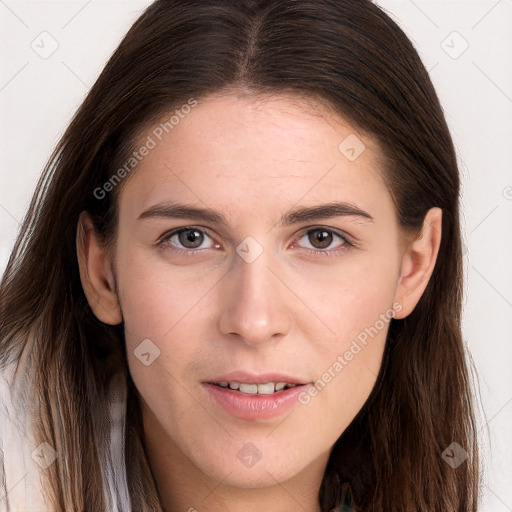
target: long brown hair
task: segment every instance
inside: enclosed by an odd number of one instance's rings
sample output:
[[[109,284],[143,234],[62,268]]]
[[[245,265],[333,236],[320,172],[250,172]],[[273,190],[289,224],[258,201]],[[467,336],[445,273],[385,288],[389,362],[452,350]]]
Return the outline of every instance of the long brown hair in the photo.
[[[51,444],[60,457],[47,470],[47,493],[56,511],[110,510],[101,454],[108,448],[109,421],[97,421],[93,412],[109,410],[109,390],[118,381],[127,389],[125,457],[130,502],[134,511],[158,511],[162,509],[145,452],[138,397],[127,367],[122,325],[103,325],[92,313],[81,286],[76,253],[77,222],[82,211],[90,212],[97,230],[108,246],[115,246],[119,186],[99,199],[96,190],[106,184],[134,150],[134,141],[146,126],[194,98],[199,102],[210,94],[242,89],[257,94],[297,95],[317,100],[379,143],[384,155],[382,172],[395,203],[401,226],[419,231],[428,208],[442,208],[442,240],[433,275],[415,310],[406,319],[391,321],[381,370],[368,401],[333,448],[318,497],[324,512],[338,504],[342,483],[350,483],[358,509],[368,511],[477,511],[479,472],[472,395],[461,334],[462,260],[459,215],[459,176],[453,142],[431,80],[411,42],[393,20],[369,0],[159,0],[150,5],[125,36],[74,117],[45,168],[2,279],[0,294],[0,362],[3,369],[12,362],[18,369],[17,381],[32,404],[35,438]],[[441,453],[456,441],[469,457],[455,469],[446,462]]]

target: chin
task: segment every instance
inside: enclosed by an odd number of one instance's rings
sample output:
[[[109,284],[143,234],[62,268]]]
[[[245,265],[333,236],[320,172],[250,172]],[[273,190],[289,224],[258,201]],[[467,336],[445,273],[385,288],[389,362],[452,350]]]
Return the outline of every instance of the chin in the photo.
[[[294,471],[293,468],[284,468],[280,467],[276,468],[263,466],[250,468],[244,468],[237,465],[225,466],[216,469],[213,474],[203,470],[206,474],[225,485],[240,488],[263,488],[275,486],[277,482],[284,482],[292,478],[300,471]]]
[[[211,445],[209,455],[206,450],[201,450],[199,457],[192,459],[197,467],[203,472],[218,481],[231,486],[243,488],[262,488],[276,485],[276,481],[281,482],[291,479],[303,470],[308,464],[301,460],[294,461],[290,454],[299,452],[296,450],[288,451],[281,449],[277,455],[274,447],[263,448],[260,452],[253,443],[247,442],[238,450],[238,443],[231,443],[229,447],[219,451],[211,452]],[[269,452],[270,456],[265,456],[265,449]],[[260,442],[260,446],[264,443]]]

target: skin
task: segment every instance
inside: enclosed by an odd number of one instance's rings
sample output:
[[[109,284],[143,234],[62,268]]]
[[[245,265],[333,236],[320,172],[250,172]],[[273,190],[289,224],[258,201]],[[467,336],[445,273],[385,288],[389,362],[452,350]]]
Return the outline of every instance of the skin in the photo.
[[[319,511],[317,496],[330,450],[368,398],[380,368],[389,322],[333,377],[333,364],[349,349],[354,339],[395,305],[395,318],[404,318],[414,309],[431,276],[440,244],[442,211],[435,207],[427,213],[421,236],[408,239],[398,224],[391,196],[380,176],[379,147],[340,118],[297,98],[241,95],[234,93],[205,98],[144,158],[122,186],[119,198],[118,236],[112,266],[86,212],[79,221],[78,254],[83,287],[95,316],[109,325],[124,322],[129,369],[142,401],[146,450],[166,511]],[[223,373],[237,369],[259,373],[273,371],[289,373],[306,382],[315,382],[331,368],[331,381],[305,405],[297,403],[289,414],[266,420],[238,420],[210,401],[201,383]],[[371,214],[372,221],[356,215],[320,218],[281,227],[278,220],[287,210],[333,202],[345,201]],[[189,218],[138,218],[146,209],[169,200],[215,209],[226,217],[228,226]],[[147,367],[134,355],[134,350],[147,337],[160,349],[160,355]],[[350,134],[356,134],[367,148],[352,162],[337,147]],[[202,230],[196,243],[175,237],[159,248],[158,241],[163,234],[185,226]],[[235,251],[248,235],[255,239],[264,252],[250,264]],[[236,454],[250,441],[262,457],[252,468],[242,464]],[[331,229],[323,243],[315,228]],[[140,136],[141,145],[153,131],[153,126]],[[349,246],[337,232],[356,245]]]

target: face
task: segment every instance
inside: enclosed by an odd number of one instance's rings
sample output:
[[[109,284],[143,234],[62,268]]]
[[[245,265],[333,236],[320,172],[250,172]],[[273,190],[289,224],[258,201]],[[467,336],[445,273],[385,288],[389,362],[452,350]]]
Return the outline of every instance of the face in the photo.
[[[153,143],[119,194],[119,228],[115,256],[115,276],[125,329],[129,370],[142,399],[145,421],[157,423],[165,437],[165,450],[214,478],[239,487],[270,485],[290,478],[318,462],[326,463],[330,450],[368,398],[380,368],[389,322],[395,307],[401,257],[401,236],[392,199],[380,176],[379,149],[375,142],[357,133],[350,125],[298,99],[224,96],[201,101],[164,136],[156,124],[141,136],[139,148],[152,139]],[[279,391],[270,383],[296,384]]]

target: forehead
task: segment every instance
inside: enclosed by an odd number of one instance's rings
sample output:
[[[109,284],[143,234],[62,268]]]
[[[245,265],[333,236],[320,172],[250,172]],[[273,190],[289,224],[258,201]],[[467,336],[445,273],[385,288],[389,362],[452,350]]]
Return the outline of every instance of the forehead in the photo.
[[[120,204],[128,203],[134,213],[164,200],[185,199],[189,202],[214,204],[225,209],[232,207],[263,210],[264,205],[283,206],[303,200],[302,204],[325,201],[325,196],[334,199],[369,202],[387,192],[380,175],[380,149],[375,141],[362,135],[340,117],[329,112],[318,104],[295,97],[244,96],[231,94],[211,97],[199,102],[192,108],[183,108],[162,116],[161,121],[147,128],[139,137],[134,148],[150,147],[121,191]]]

